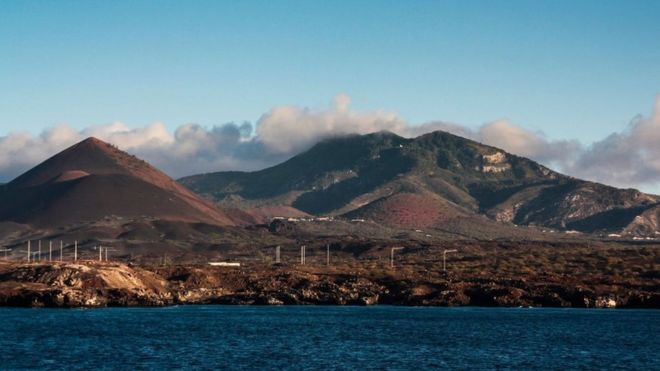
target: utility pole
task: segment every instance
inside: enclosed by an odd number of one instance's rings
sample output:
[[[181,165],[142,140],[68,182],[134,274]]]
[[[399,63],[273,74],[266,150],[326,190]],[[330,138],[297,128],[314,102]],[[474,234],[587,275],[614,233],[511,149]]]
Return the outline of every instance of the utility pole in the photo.
[[[60,244],[60,262],[64,261],[63,260],[63,242],[61,239]]]
[[[78,255],[78,246],[77,239],[74,243],[74,261],[77,261]]]
[[[280,253],[281,248],[278,244],[276,247],[275,256],[275,263],[278,264],[281,262],[281,251]]]
[[[305,265],[305,245],[301,245],[300,262],[301,265]]]
[[[108,247],[104,247],[103,249],[105,256],[105,261],[108,261],[108,252],[111,251],[118,251],[117,249],[113,249]],[[168,263],[167,255],[165,253],[163,256],[163,265],[167,265]]]
[[[102,261],[102,250],[103,250],[102,246],[98,246],[99,252],[99,261]]]
[[[326,265],[329,266],[330,264],[330,245],[328,244],[326,244]]]
[[[454,249],[450,249],[452,250],[444,250],[443,253],[443,271],[447,272],[446,271],[446,257],[447,253],[453,253],[458,251]]]
[[[31,248],[31,242],[32,241],[28,240],[27,251],[27,259],[28,263],[30,262]]]
[[[7,257],[7,253],[11,251],[12,251],[12,249],[8,249],[4,248],[5,249],[1,249],[0,252],[4,252],[4,258],[6,261]]]
[[[52,241],[49,241],[49,262],[52,262]]]
[[[394,252],[400,250],[404,249],[404,247],[395,247],[391,248],[391,256],[390,258],[391,268],[394,268]]]
[[[41,261],[41,240],[39,240],[38,243],[38,261]]]

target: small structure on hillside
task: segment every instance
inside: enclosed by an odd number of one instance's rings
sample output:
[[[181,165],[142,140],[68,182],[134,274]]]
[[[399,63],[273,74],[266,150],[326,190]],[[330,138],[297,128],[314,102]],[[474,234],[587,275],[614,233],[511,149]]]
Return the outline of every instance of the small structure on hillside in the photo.
[[[210,262],[208,263],[210,266],[229,267],[239,267],[241,266],[240,262]]]

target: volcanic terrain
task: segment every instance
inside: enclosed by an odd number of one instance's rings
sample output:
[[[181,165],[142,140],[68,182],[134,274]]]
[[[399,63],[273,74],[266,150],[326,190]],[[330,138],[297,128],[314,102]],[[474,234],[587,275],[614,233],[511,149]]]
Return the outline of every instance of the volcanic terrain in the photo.
[[[528,159],[439,130],[410,140],[388,132],[332,138],[319,143],[307,151],[279,165],[256,172],[222,172],[192,176],[179,180],[187,187],[223,205],[241,208],[246,206],[275,205],[292,207],[312,215],[367,219],[395,227],[441,227],[451,220],[459,219],[467,223],[472,219],[484,216],[499,224],[538,226],[560,230],[607,234],[622,233],[632,236],[655,237],[660,232],[657,222],[657,211],[660,204],[660,197],[631,189],[619,189],[562,175]]]
[[[236,225],[240,219],[230,215],[209,202],[199,197],[152,166],[96,138],[89,138],[59,153],[0,188],[0,220],[48,228],[98,220],[111,216],[123,218],[146,218],[227,225]]]
[[[660,206],[658,197],[633,190],[623,190],[563,176],[532,161],[441,131],[410,140],[387,133],[329,139],[278,166],[252,173],[230,172],[192,176],[178,183],[150,165],[93,137],[70,147],[0,188],[0,248],[0,305],[49,306],[160,305],[194,303],[281,304],[361,304],[628,307],[660,307]],[[209,262],[230,262],[241,267],[209,266]],[[196,196],[187,186],[207,197]]]

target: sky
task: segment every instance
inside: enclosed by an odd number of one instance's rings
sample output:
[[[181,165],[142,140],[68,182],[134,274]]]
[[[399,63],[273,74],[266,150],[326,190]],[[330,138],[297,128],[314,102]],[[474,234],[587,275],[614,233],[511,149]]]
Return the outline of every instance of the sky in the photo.
[[[255,170],[285,159],[332,134],[388,129],[409,137],[434,129],[448,130],[530,157],[565,173],[619,186],[660,193],[660,158],[655,140],[660,140],[660,2],[654,1],[342,1],[54,1],[8,0],[0,1],[0,181],[7,181],[83,136],[95,134],[151,161],[173,176],[221,170]]]

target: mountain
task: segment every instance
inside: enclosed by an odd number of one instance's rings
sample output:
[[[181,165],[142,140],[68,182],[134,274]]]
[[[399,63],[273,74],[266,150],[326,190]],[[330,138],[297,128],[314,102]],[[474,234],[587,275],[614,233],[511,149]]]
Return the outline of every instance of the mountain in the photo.
[[[222,172],[192,176],[180,179],[182,184],[222,205],[255,208],[277,205],[291,207],[309,214],[368,219],[396,226],[419,227],[438,226],[449,220],[485,216],[494,221],[524,225],[533,225],[586,232],[619,231],[648,234],[658,232],[657,212],[660,208],[660,198],[631,189],[619,189],[562,175],[528,159],[511,154],[499,149],[444,132],[437,131],[410,140],[388,132],[332,138],[319,143],[307,151],[279,165],[256,172]]]
[[[116,148],[109,144],[95,138],[89,138],[57,154],[0,188],[0,221],[8,221],[39,226],[61,226],[86,221],[93,221],[110,216],[129,218],[150,218],[191,222],[200,222],[223,225],[234,225],[240,222],[236,218],[209,202],[196,195],[149,164]]]

